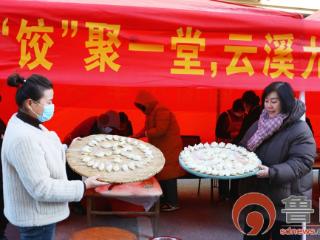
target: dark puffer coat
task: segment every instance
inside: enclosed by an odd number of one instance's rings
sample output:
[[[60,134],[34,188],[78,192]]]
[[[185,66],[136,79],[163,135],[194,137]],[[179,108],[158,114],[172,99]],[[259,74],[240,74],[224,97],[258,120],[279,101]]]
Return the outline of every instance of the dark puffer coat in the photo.
[[[267,139],[257,148],[255,152],[262,162],[262,164],[269,167],[269,178],[258,178],[254,177],[240,181],[240,192],[259,192],[268,196],[273,202],[277,211],[277,220],[285,221],[285,214],[281,214],[281,209],[285,209],[281,201],[282,200],[292,195],[301,196],[307,196],[310,200],[312,196],[312,167],[316,154],[316,144],[310,129],[305,121],[300,120],[301,116],[305,113],[305,105],[297,99],[295,105],[290,114],[277,132]],[[245,146],[258,127],[257,121],[248,131],[239,145]]]

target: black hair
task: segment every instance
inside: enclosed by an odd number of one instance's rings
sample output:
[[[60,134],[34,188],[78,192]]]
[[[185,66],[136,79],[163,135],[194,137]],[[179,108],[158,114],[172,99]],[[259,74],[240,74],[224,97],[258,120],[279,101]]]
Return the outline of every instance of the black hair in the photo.
[[[240,99],[236,99],[233,103],[232,110],[235,112],[243,112],[245,111],[242,100]]]
[[[255,106],[259,105],[260,100],[259,96],[257,96],[255,92],[251,90],[244,92],[243,96],[242,94],[242,99],[243,103],[246,103],[248,105]]]
[[[129,120],[127,114],[124,112],[119,112],[120,123],[121,122],[128,122]]]
[[[280,102],[281,108],[281,113],[289,113],[294,106],[295,102],[294,92],[290,84],[286,82],[274,82],[270,84],[264,89],[262,96],[262,100],[264,104],[265,99],[271,92],[275,92],[278,94]]]
[[[25,79],[21,76],[16,73],[11,75],[7,78],[7,84],[12,87],[16,87],[17,88],[16,97],[15,95],[16,104],[20,107],[22,107],[25,100],[30,99],[37,101],[44,96],[44,91],[49,89],[53,89],[53,86],[51,82],[46,78],[40,75],[34,74],[29,77],[30,78]]]
[[[146,110],[146,107],[143,105],[139,103],[135,103],[135,106],[143,112],[147,111]]]

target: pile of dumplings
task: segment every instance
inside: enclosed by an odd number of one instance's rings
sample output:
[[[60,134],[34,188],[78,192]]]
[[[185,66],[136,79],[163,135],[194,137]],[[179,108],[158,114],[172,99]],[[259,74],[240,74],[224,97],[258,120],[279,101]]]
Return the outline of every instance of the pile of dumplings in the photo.
[[[81,150],[81,161],[85,163],[87,166],[100,171],[111,172],[117,172],[122,171],[127,172],[133,170],[137,168],[142,168],[152,161],[153,157],[154,158],[152,150],[145,144],[141,141],[135,139],[114,135],[100,135],[102,136],[97,136],[86,144]]]
[[[187,168],[192,170],[198,172],[209,175],[218,176],[237,176],[256,171],[261,162],[255,153],[247,151],[245,148],[237,146],[233,144],[220,142],[221,143],[213,142],[211,144],[207,143],[203,144],[201,143],[197,145],[185,147],[183,151],[180,154],[180,159]]]

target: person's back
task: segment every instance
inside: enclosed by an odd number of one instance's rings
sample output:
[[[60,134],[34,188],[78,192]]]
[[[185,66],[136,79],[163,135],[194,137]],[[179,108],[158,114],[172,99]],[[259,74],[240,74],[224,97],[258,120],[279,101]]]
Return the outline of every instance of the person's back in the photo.
[[[216,140],[219,142],[229,143],[233,141],[238,134],[242,126],[244,113],[244,108],[241,99],[236,99],[233,103],[232,108],[226,111],[219,116],[216,127]],[[231,198],[235,199],[237,196],[237,184],[238,184],[236,180],[231,181],[231,188],[228,180],[219,180],[219,195],[221,200],[227,199],[231,197]]]
[[[259,119],[262,109],[260,105],[259,106],[260,98],[254,92],[250,90],[245,92],[242,97],[243,104],[245,109],[247,113],[244,118],[243,121],[241,128],[238,135],[234,138],[233,143],[235,144],[239,144],[239,143],[246,133],[249,128]]]
[[[167,108],[158,103],[153,97],[149,96],[147,92],[142,92],[142,94],[138,95],[135,102],[144,105],[146,109],[145,131],[148,138],[148,142],[152,144],[158,148],[162,151],[166,159],[166,163],[163,169],[157,176],[158,179],[168,179],[173,178],[184,175],[185,173],[181,168],[178,161],[179,155],[182,149],[182,142],[180,134],[180,129],[178,123],[174,114]]]
[[[182,142],[180,134],[180,129],[175,116],[173,113],[163,106],[157,105],[154,110],[147,119],[146,125],[148,129],[152,129],[148,133],[148,138],[149,142],[160,149],[163,153],[168,163],[165,167],[163,173],[161,171],[158,175],[158,179],[165,178],[171,179],[169,178],[177,177],[177,172],[179,176],[184,175],[183,170],[180,174],[177,170],[181,168],[178,162],[178,157],[182,149]],[[151,131],[156,126],[153,124],[157,121],[160,125],[163,124],[163,128],[157,131]],[[158,115],[163,115],[160,117],[156,115]],[[161,118],[164,116],[166,116],[165,118]]]
[[[133,129],[131,121],[130,122],[129,118],[125,112],[119,112],[120,122],[120,127],[119,134],[117,135],[124,136],[128,137],[133,135]]]
[[[146,123],[146,128],[149,129],[148,134],[148,138],[152,144],[159,146],[161,148],[170,142],[175,146],[182,147],[182,141],[180,137],[180,128],[177,122],[175,115],[169,110],[165,107],[158,104],[151,113],[147,116]],[[157,126],[155,125],[156,121],[158,124]],[[157,130],[153,129],[157,128]]]
[[[233,104],[232,108],[220,114],[220,115],[217,121],[215,132],[216,140],[219,142],[223,142],[227,143],[232,142],[239,133],[240,130],[243,122],[244,113],[244,109],[242,104],[241,99],[236,99],[233,103]]]
[[[166,161],[163,169],[156,176],[159,181],[160,179],[160,184],[163,191],[163,196],[161,200],[161,211],[172,211],[178,209],[177,177],[182,176],[185,174],[184,170],[180,167],[178,159],[182,148],[182,140],[180,134],[180,129],[176,118],[172,112],[165,107],[160,105],[156,99],[149,93],[142,90],[137,96],[135,102],[136,107],[138,108],[146,115],[145,126],[140,132],[133,137],[139,138],[144,136],[148,137],[148,142],[160,149],[164,156]]]
[[[244,134],[243,133],[242,137],[248,129],[257,121],[258,121],[259,118],[262,110],[261,106],[257,105],[256,107],[255,105],[245,117],[243,121],[243,126],[241,130],[242,130]]]
[[[98,134],[93,131],[95,124],[96,126],[97,117],[93,116],[88,118],[83,121],[68,134],[63,141],[64,144],[70,145],[73,140],[78,137],[84,137],[88,136],[92,134]]]

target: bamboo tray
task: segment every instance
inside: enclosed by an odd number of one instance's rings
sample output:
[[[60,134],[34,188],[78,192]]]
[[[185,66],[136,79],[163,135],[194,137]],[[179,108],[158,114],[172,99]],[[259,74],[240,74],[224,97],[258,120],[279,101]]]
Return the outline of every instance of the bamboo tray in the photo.
[[[143,145],[152,151],[153,159],[147,163],[146,162],[147,158],[141,150],[135,145],[127,142],[129,138],[117,136],[133,148],[131,153],[141,156],[141,161],[144,165],[131,170],[125,171],[121,169],[117,171],[113,171],[109,172],[105,169],[101,170],[87,166],[87,163],[81,160],[85,156],[92,157],[96,162],[100,162],[106,165],[111,164],[118,164],[114,162],[116,158],[122,160],[122,165],[134,161],[130,159],[114,153],[110,156],[96,157],[93,155],[98,151],[102,152],[107,150],[100,147],[104,144],[113,145],[120,142],[113,139],[108,141],[106,136],[110,136],[114,137],[114,135],[97,134],[99,135],[91,135],[87,137],[74,140],[71,144],[66,153],[67,161],[72,170],[85,177],[96,176],[101,176],[98,180],[111,183],[125,183],[141,181],[149,178],[155,175],[161,171],[165,163],[165,159],[162,153],[159,149],[148,143],[135,139],[131,139],[134,143],[136,140],[138,145]],[[97,137],[106,139],[98,143],[96,146],[92,147],[93,151],[87,155],[83,155],[83,148],[90,142],[96,139]]]

